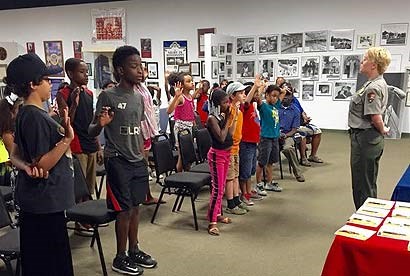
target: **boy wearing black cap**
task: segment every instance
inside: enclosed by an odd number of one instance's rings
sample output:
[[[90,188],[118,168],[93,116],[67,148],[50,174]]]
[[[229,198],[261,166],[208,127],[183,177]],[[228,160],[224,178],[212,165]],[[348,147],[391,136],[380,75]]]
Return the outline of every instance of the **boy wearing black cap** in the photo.
[[[42,102],[49,99],[51,94],[51,86],[48,76],[59,72],[49,70],[39,57],[34,54],[28,54],[17,57],[10,63],[7,69],[7,89],[11,89],[19,96],[24,98],[24,106],[21,107],[16,119],[16,127],[15,138],[11,158],[12,162],[19,170],[16,198],[21,209],[20,218],[20,247],[21,253],[22,275],[42,275],[69,276],[73,275],[71,252],[67,232],[64,211],[74,205],[74,184],[71,154],[69,146],[74,136],[67,110],[63,111],[63,127],[54,121],[42,107]]]

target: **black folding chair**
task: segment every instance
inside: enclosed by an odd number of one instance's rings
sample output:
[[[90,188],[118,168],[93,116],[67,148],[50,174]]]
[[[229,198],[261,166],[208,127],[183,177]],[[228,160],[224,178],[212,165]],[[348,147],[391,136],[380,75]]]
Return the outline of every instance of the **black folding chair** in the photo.
[[[196,141],[198,152],[198,158],[200,163],[205,162],[206,159],[207,161],[207,155],[210,148],[212,144],[212,141],[209,132],[206,128],[202,128],[204,129],[199,129],[196,136]]]
[[[104,165],[97,165],[96,174],[97,178],[99,175],[100,179],[99,185],[97,185],[97,181],[95,186],[96,198],[99,199],[100,199],[101,195],[101,193],[104,181],[106,175],[106,171]]]
[[[184,129],[178,133],[178,140],[181,157],[182,163],[184,170],[192,172],[201,173],[205,173],[210,174],[210,171],[208,163],[199,163],[197,158],[192,135],[188,129]]]

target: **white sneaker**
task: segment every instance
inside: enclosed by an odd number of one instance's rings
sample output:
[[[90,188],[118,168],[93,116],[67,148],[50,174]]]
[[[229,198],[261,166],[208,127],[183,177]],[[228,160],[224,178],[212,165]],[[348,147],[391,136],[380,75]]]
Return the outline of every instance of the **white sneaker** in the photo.
[[[264,188],[264,184],[265,183],[261,182],[257,184],[255,189],[258,194],[262,196],[267,196],[267,193]]]
[[[269,191],[280,192],[284,189],[277,184],[279,183],[273,182],[273,183],[269,183],[265,185],[265,190]]]

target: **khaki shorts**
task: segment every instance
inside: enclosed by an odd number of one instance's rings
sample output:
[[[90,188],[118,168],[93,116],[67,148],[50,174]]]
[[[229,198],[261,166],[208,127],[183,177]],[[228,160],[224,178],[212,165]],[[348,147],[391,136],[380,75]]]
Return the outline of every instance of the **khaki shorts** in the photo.
[[[230,162],[228,170],[227,179],[227,181],[230,181],[234,179],[239,177],[239,154],[231,154],[230,157]]]
[[[97,153],[95,152],[96,153],[83,154],[85,153],[79,154],[74,154],[79,161],[81,168],[86,179],[86,181],[90,194],[93,194],[95,189],[96,181],[96,167]]]

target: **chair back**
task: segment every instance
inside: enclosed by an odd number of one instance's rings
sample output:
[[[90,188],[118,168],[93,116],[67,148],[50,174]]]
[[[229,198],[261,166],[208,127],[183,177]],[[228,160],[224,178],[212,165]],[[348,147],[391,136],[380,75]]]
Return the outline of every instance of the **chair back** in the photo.
[[[158,175],[165,173],[171,172],[171,171],[175,170],[175,163],[170,142],[166,134],[162,134],[157,136],[153,140],[152,145],[153,155],[156,173]]]
[[[0,228],[2,228],[6,226],[12,226],[12,221],[9,213],[7,210],[7,209],[4,198],[2,194],[0,194]]]
[[[170,134],[170,138],[169,138],[171,143],[171,147],[174,148],[175,148],[176,144],[175,133],[174,131],[175,121],[173,116],[170,116],[169,118]]]
[[[90,192],[89,192],[85,177],[81,168],[79,160],[77,158],[73,157],[74,177],[74,188],[75,198],[76,202],[86,197],[91,198]]]
[[[178,133],[178,137],[179,147],[182,163],[183,167],[185,168],[190,164],[196,163],[197,161],[197,157],[196,157],[194,145],[192,135],[189,130],[190,129],[183,129]]]
[[[212,144],[212,142],[208,129],[205,128],[198,130],[196,138],[197,147],[198,151],[199,158],[199,162],[205,162],[203,161],[207,159],[207,154]]]

